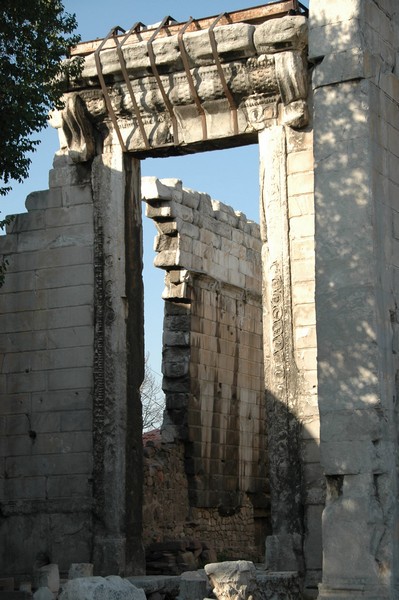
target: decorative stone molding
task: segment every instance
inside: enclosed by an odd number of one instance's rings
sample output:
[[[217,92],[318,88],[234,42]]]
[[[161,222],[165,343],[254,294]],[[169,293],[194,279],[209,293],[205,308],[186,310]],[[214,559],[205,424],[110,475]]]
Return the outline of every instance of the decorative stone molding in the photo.
[[[184,153],[186,147],[202,143],[207,149],[231,145],[230,138],[243,137],[241,143],[255,140],[258,131],[273,124],[281,123],[295,127],[302,127],[308,122],[307,101],[307,72],[305,56],[307,33],[307,18],[302,15],[288,15],[259,23],[235,23],[201,30],[164,36],[153,41],[143,40],[142,32],[134,32],[121,41],[114,31],[111,37],[115,47],[100,47],[109,39],[104,40],[97,49],[84,57],[84,66],[80,79],[70,84],[66,96],[67,107],[62,116],[68,150],[75,160],[87,160],[91,154],[80,147],[88,144],[87,136],[80,126],[76,128],[76,107],[83,103],[93,125],[107,144],[110,130],[115,130],[123,150],[152,155]],[[80,54],[78,45],[73,54]]]
[[[272,570],[300,570],[303,526],[302,521],[302,503],[298,408],[298,369],[294,359],[294,347],[292,313],[292,290],[290,268],[289,214],[287,188],[286,153],[286,132],[284,127],[279,126],[263,131],[259,137],[261,170],[261,225],[264,244],[262,252],[263,280],[263,318],[265,345],[265,375],[268,422],[268,428],[273,536],[269,536],[266,542],[266,566]]]

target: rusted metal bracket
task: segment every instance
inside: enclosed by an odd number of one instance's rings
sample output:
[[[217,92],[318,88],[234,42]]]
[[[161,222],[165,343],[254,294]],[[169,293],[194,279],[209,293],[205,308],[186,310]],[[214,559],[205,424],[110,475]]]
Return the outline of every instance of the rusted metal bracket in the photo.
[[[122,46],[133,33],[138,33],[147,27],[142,23],[137,21],[133,26],[126,34],[121,41],[117,41],[117,52],[123,76],[132,101],[133,108],[144,144],[146,149],[150,149],[150,146],[148,138],[140,112],[139,107],[136,101],[132,86],[129,78],[123,53]]]
[[[125,33],[125,30],[118,26],[117,27],[112,28],[106,38],[104,38],[94,53],[96,68],[100,84],[109,115],[113,124],[120,144],[123,151],[126,152],[127,150],[121,133],[108,91],[102,71],[101,59],[100,58],[100,53],[108,41],[112,39],[116,47],[118,45],[117,38],[119,32]]]
[[[103,73],[100,54],[102,50],[115,47],[120,65],[122,75],[131,99],[134,114],[146,150],[151,150],[151,146],[129,76],[123,51],[123,47],[138,41],[145,42],[151,70],[156,81],[166,109],[170,116],[173,130],[173,143],[167,142],[163,146],[179,146],[179,134],[177,118],[172,103],[169,98],[157,67],[153,43],[157,37],[163,37],[176,34],[182,62],[187,79],[191,96],[201,120],[202,132],[202,138],[205,142],[208,138],[208,133],[206,113],[202,104],[190,66],[190,61],[183,36],[188,32],[208,30],[210,44],[213,58],[220,81],[222,85],[224,95],[228,102],[231,116],[233,134],[238,136],[238,108],[233,95],[229,87],[219,54],[214,30],[223,18],[230,24],[239,22],[252,23],[261,23],[268,19],[289,14],[299,14],[308,15],[308,10],[299,0],[282,0],[264,5],[230,13],[224,12],[217,16],[198,20],[191,17],[185,24],[179,24],[170,16],[166,16],[159,25],[149,28],[140,22],[135,23],[127,32],[119,27],[114,27],[104,39],[86,43],[92,45],[98,77],[108,113],[123,151],[127,151]],[[85,54],[90,50],[83,49],[83,45],[78,45],[70,54],[80,54],[79,50],[82,46],[81,56]]]
[[[228,18],[228,13],[221,13],[212,23],[209,28],[209,37],[213,56],[216,66],[223,88],[226,97],[229,103],[231,113],[233,122],[233,127],[234,135],[238,135],[238,124],[237,107],[235,101],[227,83],[218,53],[216,40],[214,32],[214,29],[219,21],[224,17],[230,22]]]
[[[159,32],[169,23],[175,20],[169,16],[166,16],[151,36],[147,43],[147,50],[150,62],[151,69],[156,80],[163,99],[172,121],[173,131],[173,137],[174,145],[178,145],[179,141],[178,136],[178,126],[176,117],[171,103],[167,95],[159,74],[156,64],[155,54],[153,48],[153,43]]]
[[[194,20],[191,16],[190,18],[180,31],[179,30],[178,37],[178,43],[184,68],[187,77],[191,95],[196,106],[199,114],[201,118],[202,130],[202,134],[203,140],[207,140],[207,128],[206,115],[197,91],[195,85],[194,80],[192,76],[190,68],[188,55],[185,46],[183,38],[184,34],[188,28]]]
[[[237,23],[242,22],[255,24],[264,22],[266,20],[291,14],[301,14],[308,17],[308,9],[302,3],[297,0],[280,0],[282,1],[272,2],[250,8],[246,8],[228,13],[231,23]],[[70,55],[73,56],[77,55],[82,56],[93,53],[102,40],[93,40],[91,41],[82,42],[70,49]],[[217,16],[213,16],[194,20],[188,28],[187,32],[207,29],[212,23]],[[158,34],[159,37],[178,34],[179,30],[181,29],[182,23],[173,23],[168,28],[168,32],[160,30]],[[150,39],[154,29],[148,28],[142,32],[142,41]],[[129,43],[135,43],[135,37],[134,33]],[[113,43],[108,42],[106,47],[111,48]]]

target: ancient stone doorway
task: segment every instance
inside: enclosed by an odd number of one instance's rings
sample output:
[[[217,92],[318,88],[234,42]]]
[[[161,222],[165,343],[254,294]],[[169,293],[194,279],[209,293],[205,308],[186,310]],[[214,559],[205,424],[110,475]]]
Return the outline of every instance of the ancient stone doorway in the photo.
[[[304,569],[302,501],[299,480],[300,409],[309,420],[315,418],[315,365],[314,346],[314,297],[305,285],[296,296],[291,285],[311,276],[314,257],[312,253],[311,138],[307,105],[306,20],[302,7],[294,0],[212,19],[178,25],[167,19],[153,31],[144,31],[140,24],[124,36],[113,30],[106,39],[74,49],[86,58],[81,79],[68,90],[66,106],[58,123],[61,134],[61,150],[51,183],[56,189],[77,185],[81,174],[91,183],[94,208],[94,398],[94,503],[93,556],[99,570],[131,572],[142,568],[141,527],[142,447],[138,391],[143,377],[143,293],[141,277],[141,226],[140,159],[231,147],[259,142],[261,170],[261,256],[257,276],[263,271],[263,301],[255,308],[263,313],[266,364],[264,386],[268,389],[273,426],[268,434],[273,456],[272,509],[273,535],[269,538],[269,568]],[[230,487],[223,485],[223,477],[211,482],[203,472],[195,481],[193,501],[209,508],[218,506],[218,493],[223,494],[222,511],[234,511],[241,489],[236,485],[237,473],[231,474]],[[188,287],[181,271],[194,271],[202,294],[222,295],[217,286],[210,286],[208,269],[193,269],[194,259],[190,269],[180,263],[168,282],[175,302],[171,319],[182,317]],[[178,209],[174,215],[168,203],[182,204],[183,190],[168,191],[168,185],[161,196],[154,195],[154,215],[165,208],[169,222],[162,233],[170,237],[184,221]],[[232,254],[228,270],[219,265],[220,277],[228,276],[230,285],[253,278],[247,262]],[[197,437],[187,440],[198,447],[196,459],[212,440],[204,437],[209,428],[200,423],[190,423]],[[185,430],[182,404],[185,387],[173,391],[175,425]],[[222,301],[247,310],[253,290],[250,285],[248,294]],[[252,458],[257,446],[246,443],[243,464],[259,466]],[[314,520],[314,497],[309,495],[305,517]],[[229,211],[218,206],[220,224],[233,218]],[[235,412],[231,435],[237,436],[242,423]],[[242,222],[244,235],[253,236],[252,227]],[[180,320],[192,322],[199,315],[191,313]],[[251,467],[237,476],[251,479]],[[308,571],[316,573],[320,565],[316,559]],[[191,253],[194,258],[202,261],[201,253]],[[234,376],[245,374],[236,368]],[[255,487],[260,478],[252,477]],[[192,414],[201,417],[200,409]]]

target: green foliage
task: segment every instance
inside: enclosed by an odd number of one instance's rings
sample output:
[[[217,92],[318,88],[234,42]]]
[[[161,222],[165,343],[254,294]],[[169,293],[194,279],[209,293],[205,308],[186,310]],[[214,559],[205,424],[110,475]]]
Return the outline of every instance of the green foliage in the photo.
[[[20,182],[27,177],[30,163],[29,153],[34,151],[39,141],[31,138],[32,133],[40,131],[47,123],[49,110],[55,107],[60,108],[60,102],[66,78],[75,76],[81,67],[79,61],[61,61],[67,55],[68,47],[76,44],[80,38],[72,33],[77,25],[75,15],[66,14],[61,0],[1,0],[0,11],[0,138],[1,142],[0,165],[0,195],[5,195],[10,189],[9,181],[14,180]]]
[[[0,256],[0,287],[2,287],[4,283],[5,279],[5,275],[7,270],[8,263],[8,259],[4,256]],[[6,228],[5,227],[5,226],[10,224],[14,219],[15,217],[13,216],[9,216],[4,219],[0,221],[0,229]]]

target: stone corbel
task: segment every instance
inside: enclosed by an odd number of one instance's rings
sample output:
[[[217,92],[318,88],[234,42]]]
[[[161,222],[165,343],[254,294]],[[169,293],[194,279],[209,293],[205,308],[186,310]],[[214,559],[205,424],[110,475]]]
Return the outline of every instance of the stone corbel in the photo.
[[[308,92],[307,72],[302,54],[296,51],[282,52],[275,55],[275,69],[278,86],[283,106],[282,124],[294,127],[301,127],[306,125],[308,121],[307,96]]]
[[[65,143],[67,153],[73,162],[78,163],[87,161],[91,159],[95,156],[96,150],[94,131],[90,121],[83,101],[77,93],[66,95],[65,106],[61,113],[61,127],[63,135],[61,139],[61,143]]]

